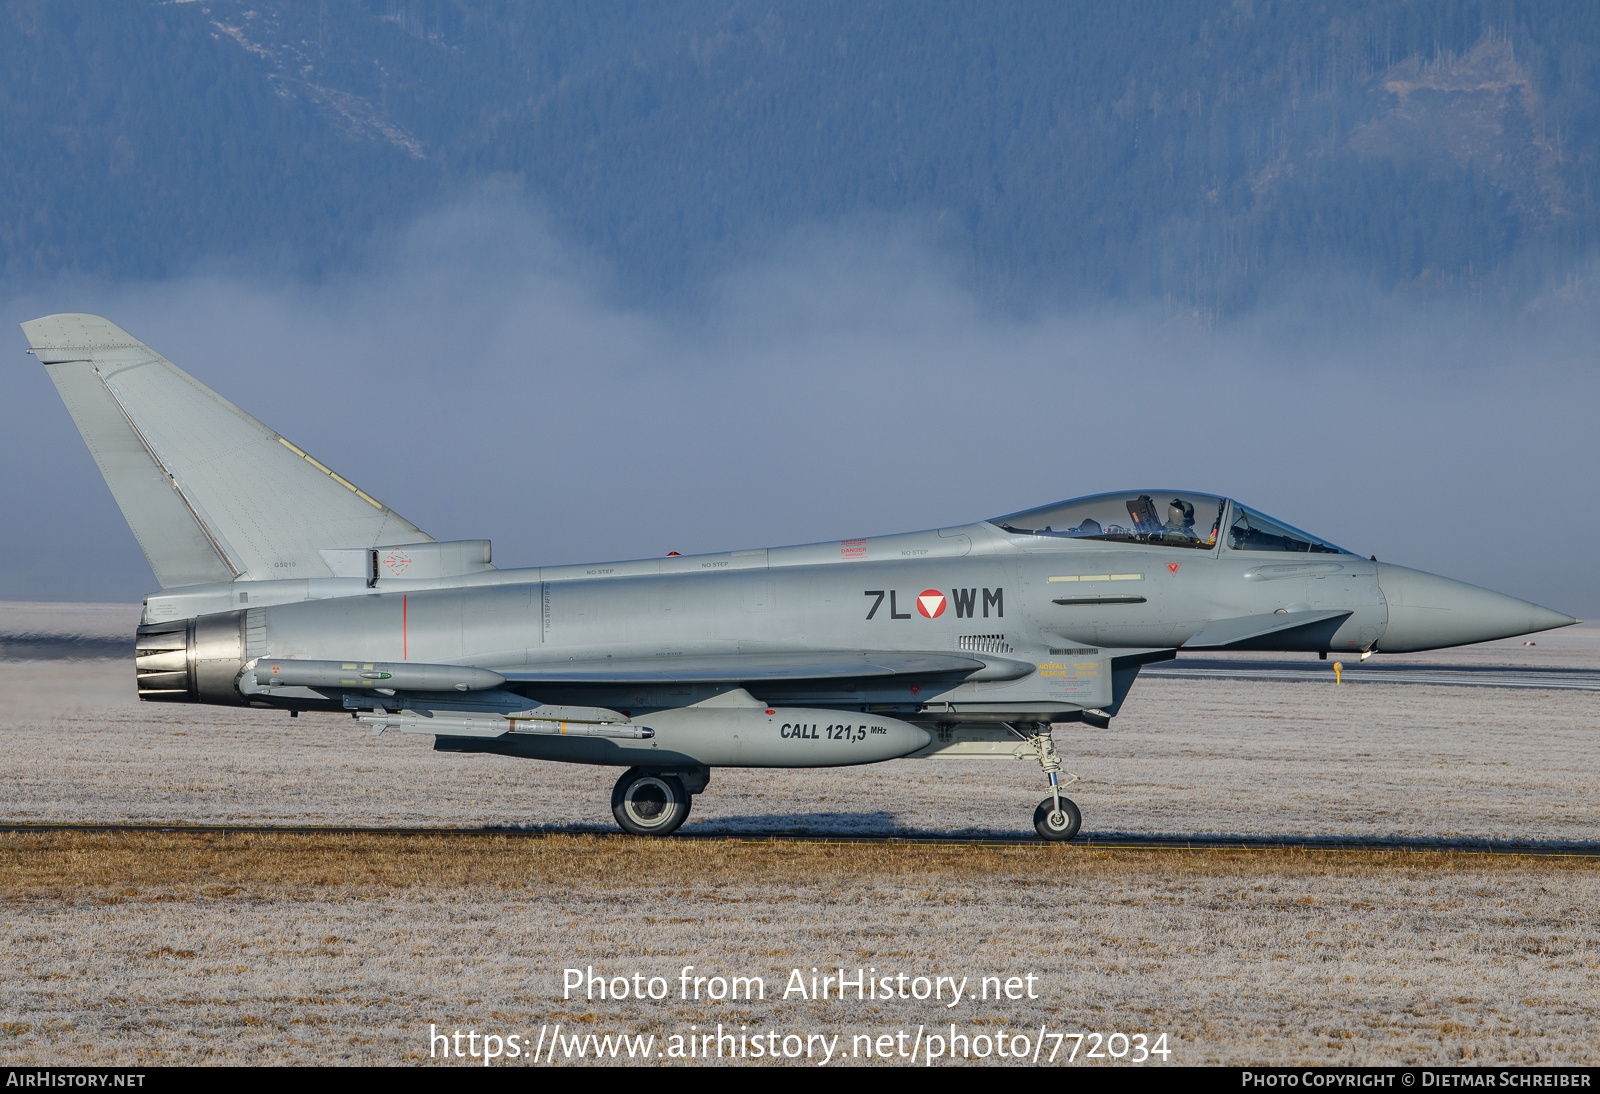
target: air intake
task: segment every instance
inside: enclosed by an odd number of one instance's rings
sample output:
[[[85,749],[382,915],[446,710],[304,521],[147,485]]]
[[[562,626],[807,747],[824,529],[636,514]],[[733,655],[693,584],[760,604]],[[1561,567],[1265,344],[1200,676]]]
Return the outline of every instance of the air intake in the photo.
[[[962,651],[997,654],[1009,654],[1014,652],[1003,634],[993,634],[989,635],[977,635],[959,636],[958,641],[958,649]]]

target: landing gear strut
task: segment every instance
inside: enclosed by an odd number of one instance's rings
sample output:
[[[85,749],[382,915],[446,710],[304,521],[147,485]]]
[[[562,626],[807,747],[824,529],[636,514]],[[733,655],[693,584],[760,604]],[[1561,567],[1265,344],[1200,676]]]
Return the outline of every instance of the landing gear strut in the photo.
[[[1068,841],[1077,834],[1081,826],[1081,814],[1075,803],[1061,795],[1062,788],[1078,781],[1078,776],[1070,773],[1065,785],[1060,781],[1061,761],[1054,745],[1049,723],[1040,722],[1026,724],[1027,733],[1010,723],[1004,723],[1012,733],[1032,746],[1050,785],[1051,796],[1040,802],[1034,813],[1035,829],[1043,839],[1054,841]]]
[[[620,777],[613,790],[611,801],[613,814],[618,824],[632,835],[662,837],[674,831],[688,818],[693,798],[677,774],[630,768]]]

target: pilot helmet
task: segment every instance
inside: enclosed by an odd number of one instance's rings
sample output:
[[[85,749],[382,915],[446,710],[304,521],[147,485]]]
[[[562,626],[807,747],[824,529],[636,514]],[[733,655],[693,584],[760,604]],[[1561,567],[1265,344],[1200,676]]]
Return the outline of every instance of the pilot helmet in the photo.
[[[1173,498],[1169,504],[1169,521],[1173,523],[1185,524],[1192,523],[1194,516],[1194,509],[1193,504],[1180,498]]]

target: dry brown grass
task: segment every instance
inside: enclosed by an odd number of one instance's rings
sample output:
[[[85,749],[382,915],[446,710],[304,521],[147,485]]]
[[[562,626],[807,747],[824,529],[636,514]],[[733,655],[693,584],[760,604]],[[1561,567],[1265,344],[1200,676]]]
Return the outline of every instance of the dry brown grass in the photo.
[[[508,890],[545,890],[578,885],[623,889],[669,887],[691,878],[697,888],[898,881],[908,879],[1064,884],[1115,877],[1159,884],[1183,879],[1368,878],[1385,874],[1525,874],[1532,869],[1550,878],[1600,873],[1600,859],[1556,856],[1494,856],[1455,852],[1353,851],[1138,851],[1032,846],[645,841],[585,836],[515,837],[460,835],[89,833],[0,833],[0,889],[6,901],[179,900],[194,898],[363,899],[376,890],[447,890],[476,886]]]

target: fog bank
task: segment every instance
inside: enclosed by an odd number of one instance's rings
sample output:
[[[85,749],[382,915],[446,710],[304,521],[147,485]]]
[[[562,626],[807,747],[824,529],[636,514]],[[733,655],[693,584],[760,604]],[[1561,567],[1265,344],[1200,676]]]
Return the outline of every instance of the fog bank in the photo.
[[[812,227],[713,286],[695,314],[660,314],[617,303],[612,269],[557,242],[538,214],[512,197],[488,194],[436,212],[403,231],[366,274],[327,285],[267,284],[244,269],[214,269],[159,283],[111,285],[61,281],[0,305],[13,349],[0,408],[0,599],[135,600],[155,583],[72,423],[14,323],[56,311],[102,313],[440,539],[491,537],[499,566],[548,564],[808,542],[962,523],[1080,494],[1134,487],[1177,487],[1227,494],[1365,555],[1446,574],[1590,618],[1600,611],[1600,587],[1590,567],[1600,514],[1589,498],[1600,451],[1593,309],[1555,293],[1538,309],[1508,316],[1461,301],[1420,306],[1328,278],[1291,287],[1276,305],[1218,328],[1143,305],[1019,316],[988,311],[914,229]]]

